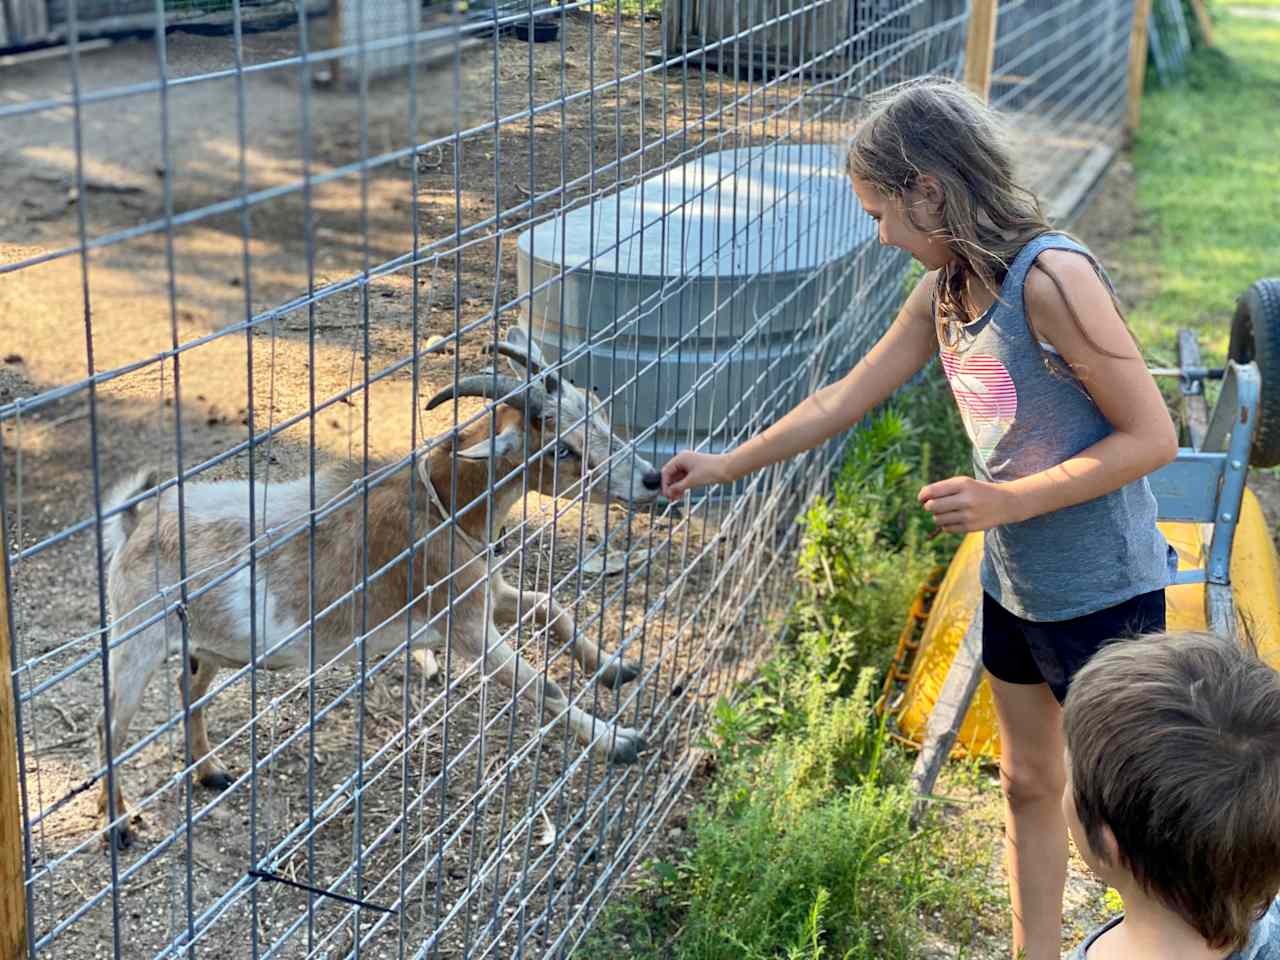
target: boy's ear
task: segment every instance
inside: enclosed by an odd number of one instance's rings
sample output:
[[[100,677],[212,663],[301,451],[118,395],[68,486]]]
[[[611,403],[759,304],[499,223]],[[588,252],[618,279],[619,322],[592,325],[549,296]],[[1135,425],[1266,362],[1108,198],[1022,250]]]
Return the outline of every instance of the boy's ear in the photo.
[[[1099,831],[1100,849],[1093,851],[1110,867],[1124,867],[1124,861],[1114,833],[1109,825],[1103,822]]]

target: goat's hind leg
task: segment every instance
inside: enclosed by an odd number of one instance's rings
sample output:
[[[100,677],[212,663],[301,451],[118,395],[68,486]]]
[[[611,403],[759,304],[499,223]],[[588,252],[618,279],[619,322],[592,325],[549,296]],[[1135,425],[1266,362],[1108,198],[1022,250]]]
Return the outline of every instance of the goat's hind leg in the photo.
[[[122,850],[130,846],[136,837],[130,823],[136,820],[125,801],[122,783],[124,770],[119,760],[127,745],[128,728],[140,704],[148,682],[165,659],[166,651],[164,625],[157,622],[114,646],[109,655],[111,774],[103,773],[98,805],[99,818],[104,829],[103,844],[111,843]],[[104,711],[98,718],[99,766],[107,766],[107,736]],[[118,625],[112,627],[111,636],[114,644],[127,629]]]
[[[196,779],[204,787],[220,791],[230,787],[234,780],[219,763],[213,754],[208,737],[203,705],[198,705],[190,710],[189,726],[192,757],[188,758],[188,762],[196,761]],[[192,654],[190,661],[189,685],[190,702],[194,703],[208,693],[218,668],[207,659],[201,660]],[[187,702],[184,691],[184,673],[179,671],[177,685],[185,706]]]
[[[571,646],[575,658],[585,671],[593,673],[599,670],[602,650],[590,639],[579,632],[571,615],[548,593],[517,590],[496,574],[491,582],[491,592],[495,617],[514,622],[518,615],[532,615],[534,619],[548,627],[562,646]],[[600,674],[600,679],[606,685],[616,689],[636,678],[641,672],[640,665],[612,654]]]

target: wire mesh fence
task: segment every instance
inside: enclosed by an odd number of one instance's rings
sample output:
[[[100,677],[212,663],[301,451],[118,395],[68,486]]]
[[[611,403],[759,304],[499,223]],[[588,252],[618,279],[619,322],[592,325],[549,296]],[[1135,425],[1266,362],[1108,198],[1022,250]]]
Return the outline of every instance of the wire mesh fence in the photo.
[[[992,104],[1005,113],[1022,162],[1024,182],[1045,199],[1049,208],[1060,218],[1067,215],[1081,188],[1095,179],[1119,145],[1124,131],[1128,45],[1134,7],[1128,0],[1102,4],[1079,0],[1052,2],[1048,0],[1013,0],[1000,4],[990,98]]]
[[[1160,83],[1166,84],[1183,74],[1192,45],[1186,10],[1181,0],[1154,0],[1149,23],[1149,41],[1150,59]]]
[[[162,2],[148,36],[82,51],[76,0],[66,0],[67,52],[5,76],[1,299],[6,357],[0,372],[1,489],[20,761],[29,957],[564,957],[647,845],[689,778],[706,712],[752,670],[786,615],[799,511],[826,487],[838,442],[763,472],[722,495],[672,505],[658,497],[654,469],[679,446],[721,449],[745,439],[854,362],[883,329],[901,297],[905,255],[879,246],[845,179],[841,147],[862,96],[906,77],[962,71],[967,9],[953,1],[664,4],[495,4],[485,17],[397,0],[367,0],[326,23],[298,4],[287,27],[246,31],[247,8],[231,2],[227,36],[166,32]],[[995,101],[1012,113],[1036,187],[1054,196],[1075,176],[1064,152],[1112,140],[1120,127],[1129,2],[1054,4],[1002,4]]]

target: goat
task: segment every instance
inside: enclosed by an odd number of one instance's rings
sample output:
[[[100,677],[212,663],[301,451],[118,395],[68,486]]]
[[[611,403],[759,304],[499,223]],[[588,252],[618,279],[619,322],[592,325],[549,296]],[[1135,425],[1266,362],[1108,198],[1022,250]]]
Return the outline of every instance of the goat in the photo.
[[[314,611],[314,664],[356,655],[361,642],[371,661],[404,641],[410,607],[419,625],[444,610],[459,648],[538,703],[608,762],[631,763],[646,746],[639,732],[597,718],[570,703],[559,686],[529,666],[502,638],[492,617],[514,620],[520,604],[572,652],[585,671],[616,687],[635,678],[638,667],[616,658],[602,666],[599,652],[549,593],[520,593],[495,570],[483,586],[490,533],[523,494],[519,468],[528,471],[528,489],[555,496],[580,495],[590,476],[612,459],[606,483],[591,485],[592,498],[644,504],[657,498],[661,478],[649,463],[622,446],[593,397],[548,371],[537,347],[518,326],[496,348],[522,377],[493,374],[468,377],[434,395],[427,409],[465,395],[508,400],[494,407],[492,433],[488,417],[439,441],[409,470],[394,471],[367,492],[367,534],[359,495],[325,514],[322,507],[362,484],[359,466],[341,465],[316,472],[315,577],[309,571],[309,479],[256,485],[255,530],[248,529],[249,485],[243,481],[195,482],[184,486],[185,544],[190,601],[185,610],[188,661],[179,672],[178,685],[184,704],[197,703],[189,712],[190,745],[199,784],[223,790],[234,781],[212,755],[201,703],[220,667],[238,668],[252,662],[271,671],[309,664],[309,621]],[[171,596],[180,579],[178,494],[174,488],[120,509],[157,485],[158,473],[144,470],[114,488],[103,526],[109,562],[111,755],[118,759],[145,688],[166,657],[181,652],[181,626],[173,612],[161,618],[162,589]],[[127,848],[134,838],[117,768],[113,808],[105,776],[99,800],[105,841]],[[415,637],[414,644],[440,650],[446,639],[434,626]],[[258,543],[254,585],[244,558],[251,539]],[[106,728],[98,718],[99,765],[106,766]],[[360,638],[362,600],[370,629]],[[449,515],[456,525],[450,554]]]

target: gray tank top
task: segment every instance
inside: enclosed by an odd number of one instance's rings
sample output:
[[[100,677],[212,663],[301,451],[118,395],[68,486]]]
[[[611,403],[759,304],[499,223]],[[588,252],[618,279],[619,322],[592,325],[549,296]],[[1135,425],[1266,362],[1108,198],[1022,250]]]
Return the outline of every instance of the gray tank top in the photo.
[[[1058,465],[1109,435],[1113,429],[1067,364],[1049,345],[1038,343],[1030,328],[1023,303],[1024,281],[1035,259],[1046,249],[1072,250],[1094,260],[1088,250],[1064,234],[1046,233],[1024,246],[1010,266],[995,304],[980,318],[956,330],[955,344],[939,343],[942,365],[972,442],[975,478],[995,482],[1014,480]],[[1177,558],[1156,526],[1156,503],[1145,477],[1094,500],[986,531],[981,580],[984,590],[1007,611],[1031,621],[1060,621],[1089,614],[1170,584]]]

